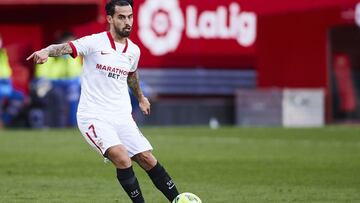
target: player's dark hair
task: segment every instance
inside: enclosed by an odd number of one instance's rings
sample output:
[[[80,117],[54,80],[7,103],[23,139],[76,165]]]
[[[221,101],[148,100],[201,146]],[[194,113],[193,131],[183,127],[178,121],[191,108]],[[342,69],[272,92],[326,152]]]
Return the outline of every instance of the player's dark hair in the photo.
[[[112,0],[108,1],[108,2],[105,7],[106,13],[108,15],[113,16],[115,12],[115,6],[126,6],[131,5],[129,6],[133,7],[133,0]]]

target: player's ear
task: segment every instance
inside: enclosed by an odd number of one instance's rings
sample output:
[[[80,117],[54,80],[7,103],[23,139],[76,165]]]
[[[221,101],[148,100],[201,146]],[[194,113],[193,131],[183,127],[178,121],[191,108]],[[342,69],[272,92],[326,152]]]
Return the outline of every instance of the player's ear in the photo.
[[[108,23],[112,23],[112,16],[108,15],[106,17]]]

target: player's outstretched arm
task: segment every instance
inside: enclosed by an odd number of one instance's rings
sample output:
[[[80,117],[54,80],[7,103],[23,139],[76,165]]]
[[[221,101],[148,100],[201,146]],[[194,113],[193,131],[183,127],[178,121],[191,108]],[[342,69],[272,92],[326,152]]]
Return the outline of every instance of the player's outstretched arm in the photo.
[[[139,81],[139,77],[137,71],[133,72],[135,73],[129,74],[127,81],[128,85],[135,96],[139,102],[139,106],[144,115],[149,115],[150,113],[150,103],[146,97],[144,95],[140,87]]]
[[[54,57],[72,53],[72,50],[69,44],[68,43],[64,43],[62,44],[54,44],[47,47],[43,49],[37,51],[31,54],[26,60],[28,60],[33,59],[35,63],[43,64],[44,63],[48,60],[48,57]]]

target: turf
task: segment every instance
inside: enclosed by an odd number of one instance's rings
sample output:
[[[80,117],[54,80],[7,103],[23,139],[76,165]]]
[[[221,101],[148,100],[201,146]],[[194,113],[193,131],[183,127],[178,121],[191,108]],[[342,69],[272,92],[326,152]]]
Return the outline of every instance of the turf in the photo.
[[[154,153],[172,176],[181,192],[189,191],[198,195],[204,203],[277,202],[360,202],[360,127],[338,126],[331,126],[326,128],[306,129],[259,128],[235,128],[229,127],[212,130],[204,127],[164,128],[143,128],[142,130],[154,146]],[[75,128],[65,130],[0,130],[0,202],[9,203],[43,203],[47,202],[62,203],[123,203],[130,202],[115,178],[115,171],[110,163],[105,164],[100,156],[88,146]],[[153,186],[145,173],[136,165],[135,169],[146,200],[150,203],[166,203],[165,199]]]

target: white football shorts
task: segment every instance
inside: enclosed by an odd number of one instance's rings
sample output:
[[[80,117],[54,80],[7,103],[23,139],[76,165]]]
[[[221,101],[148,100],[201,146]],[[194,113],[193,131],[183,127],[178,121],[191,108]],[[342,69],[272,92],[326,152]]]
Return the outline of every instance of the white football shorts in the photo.
[[[91,118],[84,116],[78,115],[77,119],[78,121],[78,127],[87,142],[98,152],[102,155],[104,155],[107,149],[113,146],[119,145],[123,145],[127,149],[129,157],[132,157],[137,154],[146,151],[153,149],[151,145],[147,139],[143,135],[139,129],[135,122],[131,116],[125,119],[123,117],[115,119],[109,118]]]

